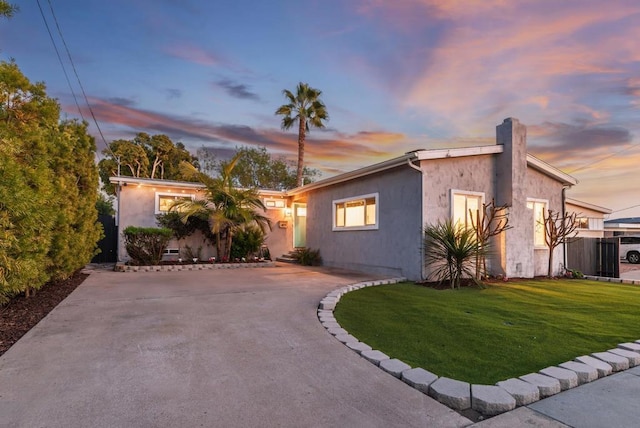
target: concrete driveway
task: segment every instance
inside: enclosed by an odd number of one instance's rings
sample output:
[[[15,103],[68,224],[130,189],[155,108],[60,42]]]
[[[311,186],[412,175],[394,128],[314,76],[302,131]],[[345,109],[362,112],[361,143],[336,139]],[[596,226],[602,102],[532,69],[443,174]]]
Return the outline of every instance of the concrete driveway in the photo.
[[[316,305],[327,292],[341,285],[372,279],[364,275],[280,265],[276,268],[180,272],[123,273],[97,271],[48,316],[0,358],[0,427],[207,427],[296,426],[385,427],[466,426],[470,421],[370,364],[329,335],[316,319]]]

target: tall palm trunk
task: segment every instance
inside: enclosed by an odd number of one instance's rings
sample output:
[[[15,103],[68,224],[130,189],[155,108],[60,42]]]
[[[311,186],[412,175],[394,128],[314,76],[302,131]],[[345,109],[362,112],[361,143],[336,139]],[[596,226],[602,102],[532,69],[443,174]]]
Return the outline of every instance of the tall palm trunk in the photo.
[[[296,179],[296,186],[298,187],[303,184],[303,176],[304,154],[304,148],[306,128],[306,121],[302,116],[299,121],[298,149],[298,157]]]

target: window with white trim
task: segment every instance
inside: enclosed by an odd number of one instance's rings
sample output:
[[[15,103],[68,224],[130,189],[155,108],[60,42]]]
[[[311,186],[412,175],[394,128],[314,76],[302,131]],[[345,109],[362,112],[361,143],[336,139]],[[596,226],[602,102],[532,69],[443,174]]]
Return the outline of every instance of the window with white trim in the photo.
[[[156,192],[155,197],[155,214],[165,214],[169,212],[174,203],[181,201],[194,199],[194,195],[181,193],[170,193]]]
[[[378,193],[374,193],[345,199],[333,200],[333,231],[350,230],[365,230],[378,229]]]
[[[267,209],[286,208],[286,201],[283,199],[264,199],[264,204]]]
[[[534,218],[534,247],[539,248],[546,248],[545,237],[545,223],[544,218],[547,208],[548,201],[544,200],[536,199],[527,199],[527,208],[533,210]]]
[[[456,227],[467,229],[471,229],[478,218],[484,202],[484,193],[480,192],[476,192],[456,190],[452,189],[451,192],[451,215],[452,221]]]

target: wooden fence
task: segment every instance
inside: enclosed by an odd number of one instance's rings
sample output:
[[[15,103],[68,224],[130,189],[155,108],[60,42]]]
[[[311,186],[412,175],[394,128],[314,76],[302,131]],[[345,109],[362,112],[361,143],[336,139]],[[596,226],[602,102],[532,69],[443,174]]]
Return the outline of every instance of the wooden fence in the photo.
[[[619,245],[619,238],[572,238],[567,243],[567,268],[577,270],[586,275],[590,275],[619,278],[620,274]]]

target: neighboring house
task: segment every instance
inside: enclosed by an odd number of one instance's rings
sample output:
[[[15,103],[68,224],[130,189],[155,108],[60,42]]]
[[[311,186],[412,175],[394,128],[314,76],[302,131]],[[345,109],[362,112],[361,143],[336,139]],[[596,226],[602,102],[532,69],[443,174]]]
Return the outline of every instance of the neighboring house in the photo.
[[[601,238],[605,237],[605,222],[604,217],[612,212],[613,210],[585,202],[570,198],[566,198],[565,207],[567,214],[576,213],[577,232],[576,237],[587,238]]]
[[[423,262],[423,228],[449,218],[466,226],[469,210],[479,209],[494,198],[497,205],[509,204],[509,229],[496,237],[489,262],[490,273],[514,277],[530,277],[547,274],[548,250],[544,243],[543,211],[550,209],[562,213],[565,189],[578,183],[575,178],[526,153],[526,127],[516,119],[509,118],[497,127],[497,145],[435,150],[418,150],[390,160],[326,179],[285,192],[266,192],[264,196],[284,201],[284,208],[274,208],[274,219],[286,221],[285,229],[274,228],[267,241],[273,257],[296,247],[319,249],[325,265],[382,274],[399,275],[415,280],[425,279],[430,272]],[[168,197],[198,197],[199,185],[161,182],[147,183],[127,177],[112,177],[111,182],[119,184],[120,227],[131,225],[154,225],[153,213],[161,205],[165,189]],[[558,246],[554,254],[554,275],[562,272],[564,247]]]
[[[608,220],[604,222],[605,236],[639,235],[640,235],[640,217],[630,217],[628,218],[624,218],[614,219]]]

